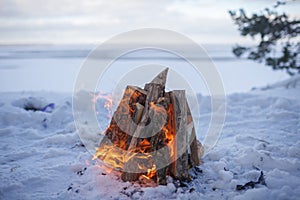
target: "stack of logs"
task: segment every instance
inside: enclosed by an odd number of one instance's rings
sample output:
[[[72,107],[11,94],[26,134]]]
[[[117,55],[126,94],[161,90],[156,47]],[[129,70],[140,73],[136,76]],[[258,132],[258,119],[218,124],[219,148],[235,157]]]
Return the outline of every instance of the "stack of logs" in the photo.
[[[200,164],[200,159],[204,151],[201,143],[197,140],[193,120],[189,106],[187,102],[184,90],[176,90],[165,93],[165,87],[168,69],[167,67],[142,89],[134,86],[127,86],[119,105],[116,110],[101,142],[96,153],[95,157],[122,171],[122,180],[127,181],[134,181],[138,180],[142,177],[150,179],[159,184],[166,184],[166,177],[169,175],[176,179],[183,180],[190,180],[189,169]]]

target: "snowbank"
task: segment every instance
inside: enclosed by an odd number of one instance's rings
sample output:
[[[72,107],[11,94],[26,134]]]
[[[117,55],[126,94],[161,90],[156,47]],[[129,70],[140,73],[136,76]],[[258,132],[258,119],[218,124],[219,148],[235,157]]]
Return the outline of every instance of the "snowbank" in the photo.
[[[44,92],[18,93],[1,93],[0,104],[0,161],[1,165],[0,174],[0,199],[183,199],[298,199],[300,195],[300,82],[300,75],[286,81],[247,93],[230,95],[227,99],[227,116],[222,135],[217,145],[203,160],[203,164],[198,168],[190,172],[194,180],[188,183],[180,183],[169,178],[167,186],[149,187],[142,187],[137,183],[122,182],[117,172],[112,172],[100,162],[91,161],[92,156],[87,151],[77,135],[72,116],[70,95],[57,94]],[[201,113],[204,117],[199,127],[198,137],[203,138],[203,128],[208,123],[210,109],[203,109]],[[258,183],[252,188],[237,190],[237,185],[243,185],[251,181],[256,182],[263,171],[265,184]],[[209,108],[209,98],[202,95],[200,105]],[[46,112],[41,109],[52,102],[56,106]],[[29,105],[37,109],[25,109]]]

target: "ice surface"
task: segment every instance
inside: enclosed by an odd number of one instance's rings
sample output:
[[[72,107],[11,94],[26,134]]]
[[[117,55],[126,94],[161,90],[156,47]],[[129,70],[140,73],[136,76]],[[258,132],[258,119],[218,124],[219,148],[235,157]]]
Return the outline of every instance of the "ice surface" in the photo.
[[[0,91],[38,91],[43,90],[47,91],[72,92],[77,75],[89,52],[95,48],[95,45],[4,45],[0,46],[0,56],[1,60],[0,67]],[[226,93],[231,94],[235,92],[243,92],[248,91],[254,86],[261,86],[282,80],[288,76],[284,71],[274,71],[270,68],[258,63],[244,59],[236,59],[231,52],[232,45],[205,45],[208,55],[213,61],[217,68],[223,80]],[[195,91],[206,95],[210,92],[206,88],[205,79],[193,71],[193,67],[183,60],[176,57],[172,54],[160,51],[149,50],[147,51],[135,51],[123,57],[124,59],[115,60],[110,66],[101,86],[101,91],[111,91],[127,72],[134,67],[152,63],[168,66],[175,69],[179,74],[185,78]],[[207,66],[207,60],[202,58],[202,55],[195,55],[193,49],[186,48],[193,59],[200,56],[201,62],[201,67]],[[110,52],[114,49],[107,49],[104,54],[109,58]],[[158,72],[154,72],[153,76],[151,75],[149,80]],[[184,47],[180,46],[181,51]],[[119,48],[118,46],[113,48]]]

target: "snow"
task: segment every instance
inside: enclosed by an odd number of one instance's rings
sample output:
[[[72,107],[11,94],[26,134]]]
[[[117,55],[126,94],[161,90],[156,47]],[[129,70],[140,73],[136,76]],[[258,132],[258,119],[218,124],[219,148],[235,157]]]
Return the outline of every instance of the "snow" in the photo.
[[[71,105],[71,94],[47,92],[2,92],[0,99],[0,179],[0,199],[182,199],[299,199],[300,193],[300,75],[266,87],[255,89],[247,93],[238,93],[227,96],[227,115],[221,137],[216,146],[203,159],[203,163],[196,169],[191,170],[193,181],[186,183],[181,183],[169,177],[167,186],[143,187],[138,183],[122,182],[119,172],[112,171],[99,161],[94,161],[79,139],[73,120]],[[210,97],[198,95],[202,116],[197,134],[199,138],[203,138],[203,133],[210,117]],[[243,185],[250,181],[257,181],[260,175],[263,170],[266,185],[260,184],[246,190],[236,190],[236,185]],[[55,108],[46,112],[27,110],[23,109],[29,104],[39,110],[50,103],[55,103]]]

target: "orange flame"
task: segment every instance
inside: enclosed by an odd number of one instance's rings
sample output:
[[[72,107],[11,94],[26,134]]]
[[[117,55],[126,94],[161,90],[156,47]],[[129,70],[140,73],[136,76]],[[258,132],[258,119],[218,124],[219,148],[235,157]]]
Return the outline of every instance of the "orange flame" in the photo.
[[[125,165],[128,161],[134,157],[142,161],[140,163],[136,161],[137,171],[145,172],[141,176],[149,180],[154,178],[157,173],[156,165],[154,163],[152,155],[150,154],[151,150],[151,145],[148,139],[144,138],[143,140],[139,141],[135,148],[131,149],[130,151],[126,150],[126,141],[118,141],[118,143],[113,145],[103,145],[97,149],[97,151],[93,158],[94,159],[100,158],[105,163],[111,166],[116,169],[124,170]],[[174,159],[175,151],[175,147],[174,143],[175,133],[173,114],[173,109],[172,104],[169,104],[167,112],[162,105],[156,104],[154,102],[150,102],[149,108],[154,110],[155,114],[163,120],[166,120],[166,123],[161,127],[161,131],[163,131],[165,136],[165,145],[169,146],[171,159]],[[139,101],[136,100],[142,95],[139,92],[128,89],[126,89],[123,97],[116,112],[118,113],[127,114],[132,117],[135,110],[135,103]],[[105,96],[106,100],[107,100],[104,106],[107,110],[111,109],[112,101],[111,96]],[[100,94],[95,96],[95,100],[105,97]],[[106,129],[114,129],[116,125],[112,124]],[[149,161],[144,162],[141,160],[147,160]]]
[[[175,153],[175,125],[173,117],[173,105],[171,104],[169,104],[168,111],[167,110],[168,116],[168,122],[163,128],[164,134],[165,132],[166,143],[170,150],[170,155],[171,159],[174,159]]]

